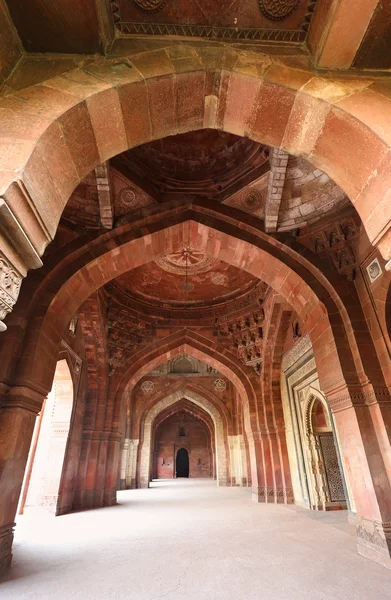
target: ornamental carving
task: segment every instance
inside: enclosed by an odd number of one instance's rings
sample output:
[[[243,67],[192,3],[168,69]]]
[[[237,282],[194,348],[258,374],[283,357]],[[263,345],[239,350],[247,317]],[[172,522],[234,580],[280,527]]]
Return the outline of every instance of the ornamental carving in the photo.
[[[274,21],[281,21],[285,19],[290,16],[300,3],[300,0],[259,0],[259,6],[262,13],[267,19]]]
[[[247,208],[255,210],[256,209],[260,207],[262,203],[262,195],[260,191],[259,190],[251,189],[244,194],[244,204],[245,204]]]
[[[167,0],[133,0],[133,2],[137,8],[143,11],[151,13],[155,13],[163,9],[166,4],[167,4]]]
[[[312,238],[312,242],[314,250],[317,254],[328,256],[336,269],[341,274],[347,276],[348,280],[354,280],[357,265],[354,251],[352,245],[352,241],[359,236],[360,230],[353,218],[346,218],[346,219],[336,222],[315,234]]]
[[[137,206],[136,199],[136,192],[130,187],[125,187],[120,190],[119,195],[119,200],[124,203],[133,207]]]
[[[11,264],[2,256],[0,256],[0,320],[4,319],[12,310],[15,304],[19,294],[22,278],[13,268]]]
[[[230,341],[230,345],[232,346],[238,357],[244,364],[253,368],[258,375],[261,371],[263,343],[263,329],[262,325],[265,317],[264,310],[261,305],[263,300],[259,298],[259,307],[254,307],[253,311],[241,315],[236,318],[229,318],[217,320],[216,325],[217,335],[222,338]]]
[[[114,370],[123,366],[129,359],[129,358],[141,344],[151,342],[153,337],[154,329],[151,323],[134,315],[134,313],[125,308],[113,303],[109,308],[108,315],[108,335],[109,371],[111,375]]]
[[[141,389],[144,395],[151,395],[154,389],[154,384],[152,381],[148,380],[146,381],[144,381],[141,385]]]
[[[212,269],[218,262],[218,260],[194,249],[189,246],[172,254],[158,258],[155,262],[160,268],[167,272],[175,274],[183,275],[187,269],[188,273],[192,275],[198,273],[206,272]]]
[[[382,274],[382,270],[379,262],[377,258],[375,258],[367,267],[367,272],[371,283],[372,283]]]
[[[214,380],[214,386],[216,391],[218,392],[222,392],[226,390],[226,381],[223,379],[219,379],[221,378]]]

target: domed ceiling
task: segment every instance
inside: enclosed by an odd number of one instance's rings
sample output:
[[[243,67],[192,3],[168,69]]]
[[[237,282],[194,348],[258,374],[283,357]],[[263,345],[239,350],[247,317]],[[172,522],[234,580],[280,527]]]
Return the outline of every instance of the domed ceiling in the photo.
[[[119,226],[127,224],[133,217],[133,212],[147,206],[173,200],[196,196],[232,206],[262,219],[266,233],[276,233],[301,229],[310,226],[323,217],[339,211],[349,205],[349,200],[341,189],[325,174],[303,158],[291,156],[279,149],[269,148],[251,140],[213,129],[206,129],[177,135],[154,141],[125,152],[97,168],[76,188],[63,213],[63,219],[80,229]],[[105,216],[110,211],[109,226]],[[102,179],[102,169],[105,175]]]
[[[208,306],[231,301],[256,289],[261,282],[244,271],[208,256],[189,247],[181,250],[173,254],[164,256],[144,266],[134,269],[131,273],[118,277],[113,284],[117,290],[139,301],[170,308],[176,308]]]
[[[268,171],[268,148],[249,139],[212,129],[206,129],[169,137],[140,146],[122,154],[112,162],[123,174],[139,178],[139,182],[147,181],[158,193],[188,193],[223,199],[250,181],[261,176]]]

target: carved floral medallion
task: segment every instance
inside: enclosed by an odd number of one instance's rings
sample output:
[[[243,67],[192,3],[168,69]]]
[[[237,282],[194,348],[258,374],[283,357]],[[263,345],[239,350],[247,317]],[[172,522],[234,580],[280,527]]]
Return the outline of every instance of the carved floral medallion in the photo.
[[[281,21],[285,19],[290,16],[300,3],[300,0],[259,0],[259,6],[262,13],[267,19],[275,21]]]

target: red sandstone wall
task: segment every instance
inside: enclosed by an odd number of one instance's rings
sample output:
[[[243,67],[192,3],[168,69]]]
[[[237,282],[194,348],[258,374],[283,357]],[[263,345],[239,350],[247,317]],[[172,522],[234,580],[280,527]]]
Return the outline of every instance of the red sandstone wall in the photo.
[[[192,478],[208,478],[212,477],[212,463],[211,440],[210,434],[206,425],[201,420],[194,417],[186,412],[179,412],[166,419],[157,429],[155,436],[154,467],[154,477],[160,479],[175,478],[175,462],[176,452],[181,448],[186,448],[189,453],[189,476]],[[180,427],[184,427],[186,434],[185,438],[178,435]]]

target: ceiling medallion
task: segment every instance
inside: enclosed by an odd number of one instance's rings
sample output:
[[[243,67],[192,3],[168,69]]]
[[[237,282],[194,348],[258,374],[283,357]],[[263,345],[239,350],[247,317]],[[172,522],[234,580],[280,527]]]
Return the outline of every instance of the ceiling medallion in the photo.
[[[126,204],[134,204],[136,199],[136,194],[134,190],[130,187],[125,187],[120,190],[119,195],[119,200],[125,203]]]
[[[258,190],[252,189],[246,193],[244,197],[244,202],[247,207],[251,209],[255,209],[259,207],[262,203],[262,195],[260,191]]]
[[[187,271],[189,275],[206,272],[212,269],[218,262],[218,260],[203,253],[195,250],[188,245],[181,250],[172,254],[161,257],[155,260],[155,263],[162,269],[167,272],[174,274],[184,275]]]
[[[139,9],[150,13],[154,13],[159,11],[162,10],[167,3],[167,0],[133,0],[133,2],[136,6]]]
[[[285,19],[292,14],[299,4],[301,0],[258,0],[259,6],[262,13],[267,19],[274,21],[281,21]]]

